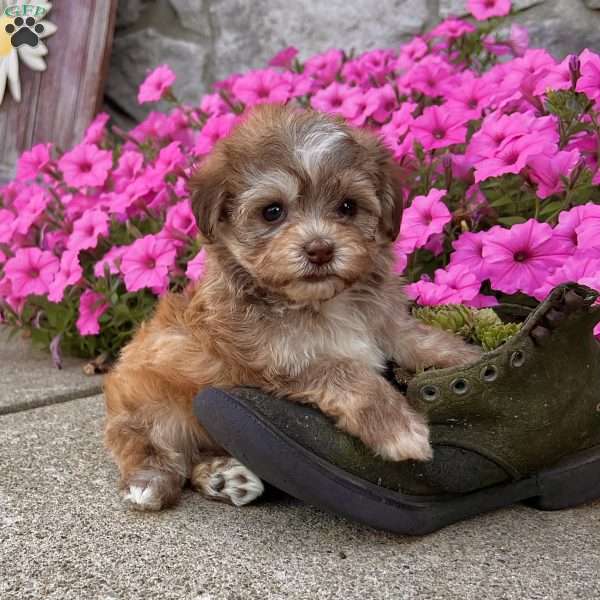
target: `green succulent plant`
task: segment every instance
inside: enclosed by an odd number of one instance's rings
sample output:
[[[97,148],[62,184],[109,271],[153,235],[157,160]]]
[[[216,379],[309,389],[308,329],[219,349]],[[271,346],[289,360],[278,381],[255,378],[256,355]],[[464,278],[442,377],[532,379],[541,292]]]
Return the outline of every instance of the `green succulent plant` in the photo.
[[[516,323],[503,323],[499,316],[491,309],[476,309],[461,305],[443,305],[428,307],[415,307],[412,312],[415,317],[426,324],[454,333],[463,337],[466,341],[480,345],[486,351],[491,351],[503,344],[520,330],[522,324]]]

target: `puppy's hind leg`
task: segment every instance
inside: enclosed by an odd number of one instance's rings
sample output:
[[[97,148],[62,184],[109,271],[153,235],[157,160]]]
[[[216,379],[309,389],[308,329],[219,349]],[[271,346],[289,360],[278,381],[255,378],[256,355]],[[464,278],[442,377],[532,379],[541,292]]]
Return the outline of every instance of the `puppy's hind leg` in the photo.
[[[191,482],[192,487],[208,499],[228,503],[239,507],[251,502],[263,493],[264,487],[260,479],[247,468],[234,458],[227,456],[206,455],[199,460],[192,470]]]

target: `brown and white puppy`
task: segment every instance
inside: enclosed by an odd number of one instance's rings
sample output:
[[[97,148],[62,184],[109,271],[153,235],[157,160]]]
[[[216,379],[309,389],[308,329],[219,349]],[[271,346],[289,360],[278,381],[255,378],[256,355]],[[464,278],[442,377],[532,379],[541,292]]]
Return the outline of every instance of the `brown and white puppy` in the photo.
[[[192,398],[204,387],[256,386],[272,393],[315,405],[342,429],[359,438],[376,453],[387,460],[428,459],[431,455],[426,422],[380,374],[388,358],[413,371],[426,366],[446,367],[467,362],[479,354],[452,335],[416,322],[408,313],[401,280],[391,274],[392,243],[399,233],[402,204],[389,155],[375,137],[324,115],[268,105],[254,111],[226,140],[221,141],[190,182],[194,208],[206,244],[207,260],[205,277],[192,292],[163,297],[153,319],[143,324],[106,381],[106,442],[120,469],[124,497],[134,508],[151,510],[174,504],[186,480],[207,497],[242,506],[260,495],[263,486],[256,476],[213,443],[191,412]]]

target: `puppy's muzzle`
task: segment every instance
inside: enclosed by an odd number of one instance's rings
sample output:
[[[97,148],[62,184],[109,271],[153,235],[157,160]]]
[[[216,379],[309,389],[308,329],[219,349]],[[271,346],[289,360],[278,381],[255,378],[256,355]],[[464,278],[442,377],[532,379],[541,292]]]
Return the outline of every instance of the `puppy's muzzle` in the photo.
[[[315,265],[322,266],[330,263],[333,259],[335,251],[334,245],[330,242],[321,238],[316,238],[304,245],[304,251],[309,262]]]

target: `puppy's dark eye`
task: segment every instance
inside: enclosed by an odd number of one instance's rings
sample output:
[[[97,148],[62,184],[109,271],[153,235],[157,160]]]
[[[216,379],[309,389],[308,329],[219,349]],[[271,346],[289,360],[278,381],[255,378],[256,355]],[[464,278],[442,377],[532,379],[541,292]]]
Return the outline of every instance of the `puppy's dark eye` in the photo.
[[[276,202],[269,205],[264,208],[262,212],[262,215],[266,222],[272,223],[276,222],[282,219],[284,215],[284,209],[281,203]]]
[[[344,199],[338,208],[338,212],[342,215],[348,217],[354,217],[356,214],[358,209],[357,205],[355,201],[351,199]]]

